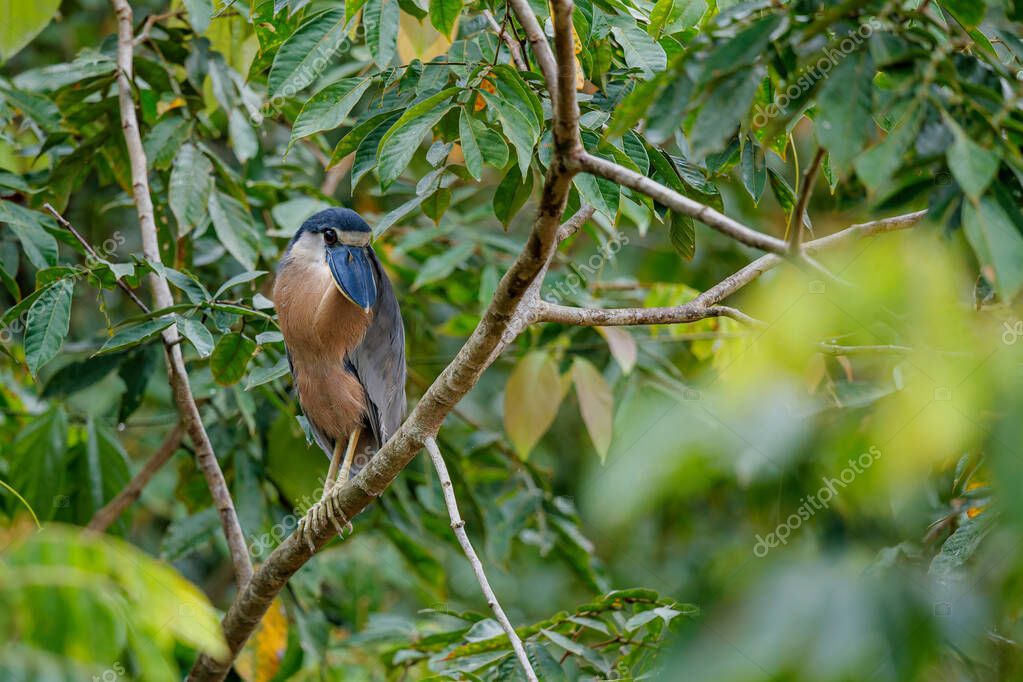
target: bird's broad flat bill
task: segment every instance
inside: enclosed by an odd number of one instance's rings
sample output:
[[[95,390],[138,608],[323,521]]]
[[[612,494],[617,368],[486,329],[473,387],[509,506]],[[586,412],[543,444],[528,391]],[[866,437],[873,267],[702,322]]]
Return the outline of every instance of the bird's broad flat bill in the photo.
[[[326,260],[334,280],[340,292],[348,299],[361,308],[368,311],[376,301],[377,291],[373,265],[366,248],[339,244],[327,249]]]

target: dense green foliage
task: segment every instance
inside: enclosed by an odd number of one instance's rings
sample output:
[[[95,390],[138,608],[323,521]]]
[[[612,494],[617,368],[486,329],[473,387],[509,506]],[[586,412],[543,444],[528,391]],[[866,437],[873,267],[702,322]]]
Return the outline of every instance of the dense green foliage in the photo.
[[[822,149],[823,166],[805,223],[817,238],[861,220],[927,208],[929,221],[912,231],[851,242],[820,257],[839,282],[786,264],[729,302],[767,324],[749,328],[724,317],[668,327],[529,326],[452,415],[439,435],[469,530],[541,679],[682,679],[733,680],[995,680],[1020,675],[1023,523],[1019,295],[1023,280],[1023,4],[1019,0],[873,1],[577,0],[574,13],[582,142],[588,149],[780,239],[787,232],[810,160]],[[191,382],[257,564],[287,535],[317,494],[328,462],[304,435],[269,294],[276,260],[302,220],[325,205],[350,205],[367,218],[402,305],[413,402],[471,333],[505,269],[522,247],[551,153],[551,101],[522,29],[504,4],[450,0],[191,0],[136,3],[135,88],[164,264],[143,259],[117,99],[115,17],[103,0],[57,2],[0,2],[0,334],[0,671],[17,679],[181,679],[199,649],[221,646],[211,607],[226,608],[234,593],[224,535],[187,441],[110,531],[119,541],[80,530],[126,483],[177,422],[160,351],[160,332],[174,324],[182,335]],[[455,542],[431,463],[421,456],[354,527],[297,573],[235,669],[250,680],[515,679],[521,674]],[[542,294],[548,301],[591,307],[680,305],[759,255],[632,190],[583,173],[575,179],[568,212],[589,203],[595,217],[560,249]],[[147,300],[146,273],[166,275],[178,303],[143,315],[115,285],[119,278]],[[42,208],[49,202],[99,251],[94,258]],[[530,5],[550,34],[549,5]],[[521,70],[499,29],[519,43]]]

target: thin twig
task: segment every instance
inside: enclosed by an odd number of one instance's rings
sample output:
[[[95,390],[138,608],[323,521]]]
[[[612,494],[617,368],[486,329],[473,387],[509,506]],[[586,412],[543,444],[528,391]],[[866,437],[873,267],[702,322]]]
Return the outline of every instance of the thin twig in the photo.
[[[179,448],[184,434],[184,429],[180,423],[177,423],[156,451],[125,487],[109,502],[94,514],[86,528],[98,532],[105,532],[110,525],[140,496],[142,491],[152,478],[170,459]]]
[[[175,324],[162,331],[169,378],[175,403],[195,449],[198,465],[203,474],[220,517],[231,557],[238,587],[243,589],[252,577],[252,564],[231,496],[191,390],[186,368],[180,346],[175,343],[179,337]],[[130,164],[134,200],[139,221],[144,256],[153,264],[161,263],[158,235],[148,179],[148,165],[141,137],[132,91],[134,38],[132,9],[127,0],[110,0],[118,19],[117,78],[121,122]],[[149,275],[155,309],[163,309],[172,306],[174,302],[167,280],[155,270]]]
[[[59,224],[70,232],[82,246],[89,256],[97,260],[101,259],[99,255],[85,237],[49,203],[45,203],[44,208],[56,219]],[[150,311],[148,307],[134,292],[128,285],[119,278],[115,278],[117,286],[147,315]]]
[[[511,60],[517,69],[522,70],[528,70],[527,66],[523,60],[520,46],[513,36],[509,34],[504,24],[498,24],[498,23],[489,9],[484,9],[483,14],[492,29],[507,46],[509,50]],[[505,22],[508,20],[506,16]]]
[[[799,252],[803,229],[803,222],[816,179],[817,174],[826,151],[820,146],[806,171],[799,189],[799,197],[790,219],[786,234],[788,249],[791,254],[795,254]]]
[[[151,31],[154,25],[159,22],[174,17],[183,15],[186,12],[183,10],[170,11],[170,12],[155,14],[148,16],[144,23],[143,29],[133,41],[133,45],[138,45],[150,38]]]
[[[649,196],[674,211],[691,217],[743,244],[772,253],[781,254],[786,252],[787,244],[783,241],[748,227],[708,206],[704,205],[669,188],[646,176],[626,168],[618,164],[582,151],[574,160],[580,170],[604,178]]]
[[[445,502],[451,522],[451,526],[460,545],[472,567],[485,598],[502,628],[508,636],[513,650],[529,681],[537,682],[537,677],[529,661],[521,640],[506,615],[490,585],[481,562],[472,545],[465,530],[465,524],[460,515],[452,483],[445,463],[434,438],[430,437],[425,440],[425,445],[439,478]]]

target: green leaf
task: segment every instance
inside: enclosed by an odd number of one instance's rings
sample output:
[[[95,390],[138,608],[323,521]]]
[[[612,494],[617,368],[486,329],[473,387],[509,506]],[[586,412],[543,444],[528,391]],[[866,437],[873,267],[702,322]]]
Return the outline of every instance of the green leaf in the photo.
[[[165,531],[161,544],[160,555],[163,560],[170,562],[176,561],[202,547],[213,539],[219,527],[219,515],[216,508],[210,507],[196,513],[173,521]]]
[[[231,256],[247,269],[254,270],[258,254],[258,247],[255,227],[252,222],[249,212],[242,204],[232,197],[215,190],[209,195],[208,210],[218,239]]]
[[[763,149],[756,144],[751,137],[747,137],[742,149],[740,162],[743,185],[753,199],[754,203],[758,204],[767,183],[766,159]]]
[[[903,154],[909,149],[916,139],[924,118],[924,108],[920,106],[913,106],[896,126],[888,132],[887,136],[878,144],[859,155],[854,162],[854,167],[859,178],[872,192],[876,192],[886,185],[901,165]]]
[[[414,291],[429,283],[445,278],[471,257],[475,250],[475,245],[470,242],[460,242],[455,246],[427,259],[418,270],[416,278],[410,290]]]
[[[665,70],[668,62],[663,48],[645,31],[637,25],[633,18],[623,15],[617,15],[611,18],[612,26],[611,30],[617,43],[622,47],[626,63],[630,68],[639,69],[643,74],[645,78],[651,78],[657,73]]]
[[[373,82],[373,77],[360,78],[354,77],[343,79],[327,86],[319,91],[305,103],[293,126],[289,146],[301,139],[322,131],[335,129],[340,126]]]
[[[218,299],[226,292],[238,285],[251,282],[264,276],[270,273],[266,271],[256,270],[257,271],[245,272],[231,278],[219,287],[212,297],[214,299]]]
[[[200,321],[179,315],[174,315],[174,319],[178,330],[195,348],[201,359],[209,356],[214,346],[214,340],[211,333],[208,330]]]
[[[375,62],[380,68],[388,68],[395,55],[397,43],[400,12],[397,0],[368,0],[363,9],[363,21],[366,31],[366,43]]]
[[[204,34],[209,27],[213,14],[212,0],[182,0],[188,15],[188,20],[196,34],[200,35]]]
[[[1000,153],[996,150],[987,149],[972,141],[957,125],[954,129],[955,137],[954,143],[947,148],[947,163],[957,182],[967,196],[974,200],[978,200],[996,176],[1001,160]]]
[[[278,96],[290,98],[313,82],[330,63],[331,57],[346,40],[347,28],[344,9],[334,9],[313,16],[284,41],[274,59],[267,81],[271,99]]]
[[[102,347],[95,353],[94,357],[133,347],[138,346],[154,338],[174,322],[173,316],[166,316],[127,326],[122,328],[106,341]]]
[[[602,463],[605,461],[612,437],[613,407],[613,398],[611,390],[602,375],[592,363],[577,355],[573,360],[571,371],[572,377],[579,403],[581,416]]]
[[[60,367],[47,381],[42,392],[43,398],[65,397],[90,387],[102,380],[121,364],[125,357],[115,354],[71,362]]]
[[[669,227],[669,239],[674,249],[680,256],[686,260],[692,260],[695,254],[695,241],[696,237],[694,220],[688,216],[672,212]]]
[[[261,367],[254,369],[250,372],[245,385],[245,390],[251,390],[251,389],[287,375],[290,370],[290,365],[287,356],[282,355],[278,361],[273,365],[268,367]]]
[[[437,30],[446,37],[451,38],[453,30],[457,21],[462,8],[462,0],[430,0],[429,5],[429,13],[430,21]]]
[[[759,59],[766,51],[771,38],[786,17],[781,13],[771,13],[731,38],[719,44],[703,63],[703,71],[700,76],[698,84],[704,86],[734,72],[744,72]],[[735,105],[745,113],[747,106]]]
[[[474,131],[474,121],[464,108],[459,113],[459,137],[466,168],[470,174],[475,180],[479,181],[482,175],[483,165],[483,156]]]
[[[995,271],[995,288],[1003,302],[1010,304],[1023,286],[1023,237],[1020,233],[1023,224],[1014,225],[1012,219],[1000,202],[993,196],[989,195],[981,198],[976,205],[969,201],[963,203],[963,224],[966,236],[981,265],[990,265]]]
[[[498,169],[504,168],[508,161],[508,147],[503,137],[497,132],[489,128],[479,120],[470,117],[470,123],[476,136],[484,163]]]
[[[238,382],[244,375],[247,367],[257,347],[255,341],[239,333],[233,332],[222,336],[213,351],[210,361],[210,368],[216,382],[221,385],[228,386]]]
[[[187,143],[182,146],[174,160],[169,182],[168,202],[178,224],[178,236],[185,236],[197,229],[203,227],[208,219],[208,208],[210,196],[214,186],[212,174],[213,168],[209,160],[192,143]]]
[[[157,363],[157,353],[155,348],[143,346],[129,353],[127,358],[122,363],[118,371],[118,376],[125,385],[125,390],[121,397],[121,401],[118,412],[118,420],[123,423],[141,404],[144,397],[146,387]]]
[[[727,77],[713,89],[697,115],[690,136],[693,141],[693,152],[696,157],[703,157],[708,153],[722,150],[737,128],[741,119],[748,110],[762,78],[761,70],[756,67],[739,71]]]
[[[84,451],[79,458],[81,473],[78,478],[83,484],[82,495],[78,496],[76,512],[79,520],[85,522],[125,487],[130,477],[127,455],[113,430],[105,424],[89,418],[86,425],[86,441]]]
[[[144,141],[144,148],[150,167],[162,170],[168,168],[175,157],[176,153],[188,137],[191,129],[191,124],[183,118],[178,116],[169,116],[160,120],[149,132]]]
[[[525,459],[543,435],[552,425],[562,398],[561,380],[555,360],[546,351],[533,351],[525,356],[512,372],[506,385],[504,399],[504,418],[505,428],[514,448],[519,456]]]
[[[452,198],[452,192],[449,188],[443,187],[436,190],[424,198],[422,204],[422,208],[425,215],[436,223],[439,223],[441,218],[449,206]]]
[[[35,511],[41,520],[51,519],[58,509],[57,497],[63,493],[66,474],[65,462],[67,457],[67,419],[60,408],[52,408],[46,412],[28,422],[18,433],[11,448],[10,463],[10,481]]]
[[[56,240],[46,230],[44,225],[48,219],[42,214],[27,209],[8,201],[0,200],[0,222],[7,224],[21,243],[25,254],[34,267],[41,269],[56,265],[58,253]]]
[[[353,152],[357,150],[368,135],[386,122],[395,120],[400,114],[392,110],[374,116],[360,123],[343,136],[336,146],[332,154],[329,165],[331,168]],[[384,128],[385,132],[390,126],[389,125]],[[353,186],[358,183],[353,180]]]
[[[795,192],[783,176],[769,166],[767,170],[772,191],[779,204],[784,211],[787,217],[790,216],[795,207],[796,201]]]
[[[452,106],[451,98],[459,92],[461,88],[453,87],[444,90],[420,102],[406,111],[383,136],[378,149],[380,183],[386,187],[399,177],[408,165],[418,148],[424,134],[437,123]]]
[[[533,150],[539,138],[539,129],[511,102],[499,95],[481,91],[480,93],[486,101],[496,112],[502,123],[502,130],[516,151],[520,173],[526,175],[533,157]]]
[[[60,0],[38,0],[31,2],[20,0],[0,0],[0,62],[5,62],[24,47],[50,23],[59,8]]]
[[[841,175],[845,175],[855,158],[866,144],[873,128],[872,116],[872,97],[874,68],[868,50],[860,50],[855,54],[847,56],[838,63],[820,89],[818,97],[818,113],[814,121],[816,134],[819,144],[829,152],[831,167]]]
[[[41,367],[56,357],[69,330],[71,305],[74,285],[71,279],[61,279],[48,288],[32,305],[28,312],[24,342],[26,362],[32,374],[36,375]]]
[[[960,22],[968,28],[976,27],[984,18],[986,9],[985,4],[982,0],[943,0],[940,4]]]
[[[240,108],[236,107],[230,110],[228,122],[229,138],[232,150],[239,161],[243,164],[256,157],[259,151],[259,143],[249,117]]]
[[[499,184],[494,193],[493,206],[495,216],[507,227],[512,220],[531,195],[533,183],[531,174],[527,174],[524,181],[517,166],[511,166]]]

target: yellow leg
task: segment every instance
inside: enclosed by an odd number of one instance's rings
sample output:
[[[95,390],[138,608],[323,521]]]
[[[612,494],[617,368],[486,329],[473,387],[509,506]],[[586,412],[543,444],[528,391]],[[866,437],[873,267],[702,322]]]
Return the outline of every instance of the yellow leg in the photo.
[[[336,441],[333,453],[328,470],[326,478],[324,482],[322,498],[326,498],[334,487],[336,477],[342,456],[341,440]]]
[[[340,487],[347,483],[354,458],[354,455],[361,431],[361,427],[356,427],[351,434],[349,438],[347,447],[336,485]]]

